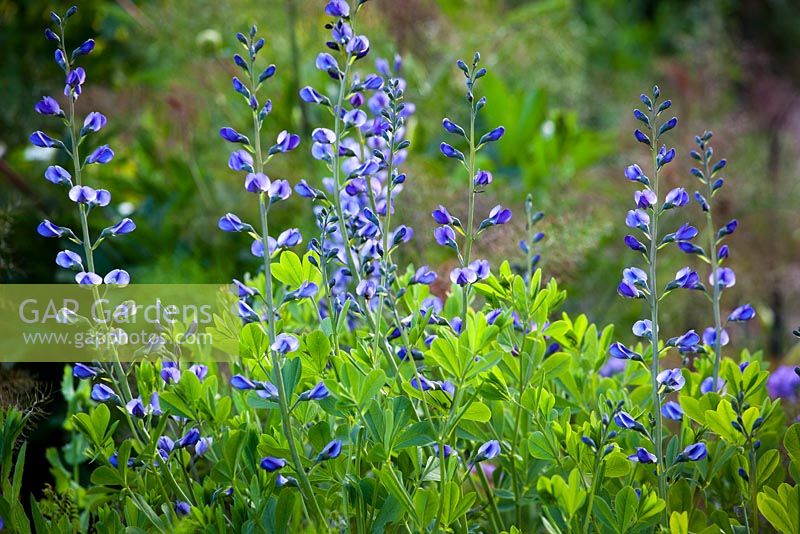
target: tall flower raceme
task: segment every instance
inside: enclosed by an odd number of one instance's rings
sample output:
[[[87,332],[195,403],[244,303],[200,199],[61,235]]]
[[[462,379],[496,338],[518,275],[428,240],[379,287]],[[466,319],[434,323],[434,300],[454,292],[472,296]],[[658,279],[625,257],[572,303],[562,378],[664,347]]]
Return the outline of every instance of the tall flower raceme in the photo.
[[[94,252],[105,239],[130,233],[137,227],[130,218],[124,218],[105,228],[93,239],[89,225],[89,215],[110,205],[111,195],[108,190],[85,184],[84,173],[89,166],[108,164],[114,157],[114,152],[107,144],[97,145],[85,155],[81,150],[91,143],[94,136],[107,125],[107,117],[99,112],[90,112],[81,120],[76,111],[76,103],[83,91],[87,78],[86,70],[77,64],[79,60],[91,53],[95,47],[95,40],[88,39],[69,52],[66,35],[67,22],[78,10],[74,5],[61,16],[51,12],[53,27],[45,29],[45,38],[55,45],[55,62],[65,75],[63,94],[66,101],[64,110],[58,99],[45,95],[34,107],[38,113],[61,120],[66,132],[64,140],[53,137],[42,131],[31,133],[30,140],[35,147],[60,149],[70,158],[70,171],[59,165],[48,166],[44,175],[46,180],[65,189],[68,197],[76,206],[80,223],[80,236],[67,227],[57,225],[46,218],[37,228],[39,235],[48,238],[66,238],[77,246],[77,250],[67,248],[56,254],[55,263],[61,268],[75,271],[75,282],[81,285],[91,287],[96,302],[101,302],[98,287],[103,284],[121,287],[129,285],[130,277],[126,270],[115,268],[102,276],[96,272]],[[95,388],[103,386],[124,403],[132,399],[127,377],[118,358],[114,358],[109,370],[102,366],[93,367],[92,377],[100,375],[110,380],[111,387],[96,383]],[[74,377],[83,378],[81,369],[90,367],[78,365],[74,369]],[[128,417],[130,429],[136,436],[137,428]],[[104,323],[100,327],[107,328],[111,326]]]
[[[685,380],[680,369],[660,369],[660,358],[669,348],[677,348],[681,354],[702,352],[701,339],[693,330],[670,339],[662,346],[660,342],[659,305],[663,298],[673,290],[682,289],[706,291],[697,273],[688,267],[683,268],[663,288],[659,288],[657,263],[659,250],[672,242],[688,242],[698,234],[697,229],[685,224],[672,233],[663,232],[662,220],[668,211],[685,206],[689,203],[689,196],[684,188],[675,188],[665,194],[659,184],[660,171],[675,158],[675,150],[663,145],[663,136],[677,125],[676,117],[664,120],[663,115],[671,106],[671,100],[661,100],[660,90],[656,85],[650,96],[642,94],[641,99],[646,111],[634,110],[634,117],[643,124],[644,131],[636,128],[634,138],[649,148],[652,158],[649,178],[638,164],[632,164],[625,169],[625,177],[643,187],[634,193],[636,207],[627,213],[625,224],[637,234],[625,236],[624,241],[627,246],[642,255],[647,270],[636,267],[625,268],[617,292],[624,298],[644,300],[648,304],[649,317],[636,322],[633,327],[633,335],[650,342],[650,376],[652,392],[650,412],[653,422],[652,432],[648,434],[655,451],[654,460],[658,481],[659,497],[666,498],[666,470],[663,444],[664,440],[662,418],[664,414],[666,396],[683,388]],[[616,341],[609,349],[610,356],[617,359],[638,361],[646,366],[645,356]],[[630,460],[642,462],[652,457],[648,450],[648,455],[635,456]]]
[[[281,305],[289,301],[314,297],[318,289],[313,282],[306,282],[288,292],[278,307],[274,301],[271,262],[285,249],[300,244],[302,237],[297,229],[287,229],[274,238],[270,236],[269,215],[270,208],[291,196],[291,186],[287,180],[271,178],[265,173],[265,165],[276,155],[294,150],[300,143],[299,136],[281,130],[274,143],[264,152],[262,141],[262,129],[272,109],[271,100],[259,101],[258,93],[262,87],[276,72],[276,66],[270,65],[262,70],[256,63],[259,53],[265,45],[264,38],[257,38],[257,30],[254,25],[248,34],[237,33],[236,37],[244,51],[244,56],[235,53],[233,60],[242,73],[242,80],[237,76],[232,79],[233,88],[244,100],[250,110],[252,121],[252,139],[231,127],[222,127],[219,135],[225,140],[241,147],[231,153],[227,163],[230,169],[244,174],[244,189],[257,196],[259,208],[258,230],[230,212],[219,219],[218,227],[225,232],[244,232],[254,239],[251,248],[252,255],[262,258],[265,280],[264,288],[255,288],[234,279],[235,289],[240,299],[238,305],[239,315],[243,322],[260,324],[269,341],[268,353],[275,385],[270,382],[257,382],[240,375],[233,376],[231,383],[234,388],[244,390],[254,389],[264,398],[276,401],[279,407],[283,433],[300,487],[313,519],[321,524],[324,520],[307,475],[296,439],[283,371],[286,355],[299,349],[299,340],[289,333],[277,333],[275,325]],[[270,472],[269,466],[285,465],[285,460],[265,457],[261,465]],[[257,363],[266,374],[266,362],[258,358]]]
[[[524,270],[526,283],[530,284],[532,277],[541,258],[541,254],[537,252],[536,247],[545,237],[544,233],[537,230],[536,225],[545,216],[542,211],[535,210],[532,193],[526,197],[525,210],[526,220],[525,239],[519,241],[519,248],[525,255],[525,263]]]
[[[54,148],[64,151],[71,161],[71,172],[58,165],[49,166],[45,172],[45,180],[66,188],[69,199],[76,204],[81,226],[80,236],[76,235],[70,228],[59,226],[46,219],[37,228],[39,235],[49,238],[65,237],[80,247],[80,251],[65,249],[56,256],[56,264],[62,268],[76,271],[75,280],[78,284],[96,286],[103,283],[124,286],[130,282],[130,275],[122,269],[115,269],[102,276],[95,272],[94,251],[106,238],[114,237],[132,232],[136,227],[131,219],[125,218],[106,228],[92,241],[87,217],[98,208],[108,207],[112,197],[108,190],[84,184],[83,173],[87,166],[107,164],[114,158],[114,151],[107,145],[95,146],[84,159],[81,155],[81,145],[88,143],[92,136],[106,126],[107,118],[99,112],[90,112],[82,121],[76,113],[75,104],[82,92],[87,76],[85,69],[77,64],[79,59],[91,53],[96,45],[94,39],[88,39],[69,53],[67,45],[65,30],[69,19],[78,11],[74,5],[61,17],[51,12],[55,30],[48,28],[45,32],[46,39],[56,45],[55,62],[65,74],[64,95],[66,102],[66,112],[56,98],[45,96],[34,107],[38,113],[60,119],[66,129],[66,138],[62,140],[50,136],[42,131],[31,133],[30,140],[35,147]]]
[[[391,282],[386,275],[392,250],[411,239],[414,231],[403,225],[391,227],[394,195],[399,192],[406,177],[398,170],[409,144],[404,138],[404,121],[412,110],[403,103],[404,80],[394,77],[400,69],[399,59],[395,61],[393,73],[386,60],[377,60],[376,66],[380,74],[359,75],[355,70],[360,61],[369,54],[369,38],[354,32],[355,16],[365,2],[358,2],[354,8],[344,0],[328,2],[324,12],[335,19],[326,26],[331,32],[331,40],[326,44],[332,53],[324,52],[317,55],[316,66],[337,82],[335,94],[327,97],[309,85],[299,91],[303,102],[324,106],[331,114],[333,128],[317,128],[313,133],[312,156],[326,164],[332,176],[322,181],[330,196],[304,182],[296,187],[298,194],[315,200],[317,223],[321,230],[320,241],[313,240],[310,246],[319,256],[327,293],[326,306],[335,324],[349,300],[348,309],[358,311],[373,332],[375,349],[381,349],[394,366],[390,347],[380,335],[383,299]]]
[[[717,229],[714,217],[714,199],[725,183],[720,174],[727,165],[727,160],[721,159],[714,161],[714,152],[709,143],[713,134],[709,130],[694,138],[698,149],[691,151],[691,157],[700,164],[690,170],[706,189],[695,192],[695,199],[705,214],[707,240],[704,247],[686,240],[677,240],[677,245],[684,253],[697,255],[710,266],[708,280],[711,290],[706,294],[712,304],[714,324],[705,329],[702,337],[704,344],[712,348],[714,356],[712,375],[709,379],[708,390],[720,391],[724,386],[720,381],[720,364],[722,357],[722,347],[729,342],[729,335],[725,329],[726,323],[747,322],[755,317],[755,310],[751,305],[745,304],[736,308],[729,313],[724,324],[721,312],[721,299],[723,290],[732,287],[737,281],[733,270],[723,265],[729,254],[729,246],[723,243],[726,238],[735,232],[739,225],[738,220],[732,219]]]
[[[466,100],[469,110],[466,129],[448,118],[443,119],[443,128],[449,133],[466,142],[466,154],[445,141],[440,144],[440,151],[446,157],[459,161],[466,171],[468,180],[467,217],[465,225],[458,218],[450,214],[446,207],[440,205],[431,215],[440,226],[434,230],[434,236],[438,244],[453,249],[456,253],[460,265],[451,271],[450,280],[462,288],[462,313],[456,330],[460,330],[466,318],[471,286],[476,282],[487,278],[490,273],[489,261],[480,259],[472,260],[472,247],[480,235],[490,227],[506,224],[512,218],[512,212],[501,205],[495,206],[476,228],[475,223],[475,203],[476,195],[484,192],[493,181],[493,176],[489,171],[476,169],[476,158],[479,151],[490,143],[499,141],[505,133],[504,126],[498,126],[479,136],[476,131],[477,118],[487,102],[485,97],[476,99],[474,91],[477,81],[486,75],[486,69],[478,66],[480,61],[480,54],[476,52],[469,67],[462,59],[456,63],[466,78]],[[462,238],[460,246],[457,239],[457,233]]]

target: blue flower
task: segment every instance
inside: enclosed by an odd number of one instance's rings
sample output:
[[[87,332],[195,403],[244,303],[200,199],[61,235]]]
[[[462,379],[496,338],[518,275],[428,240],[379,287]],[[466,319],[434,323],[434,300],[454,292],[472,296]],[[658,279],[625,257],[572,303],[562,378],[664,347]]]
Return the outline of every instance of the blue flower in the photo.
[[[82,269],[82,259],[80,255],[72,251],[68,250],[63,250],[57,254],[56,259],[56,264],[61,267],[67,269]]]
[[[472,463],[478,463],[483,461],[492,459],[498,456],[501,452],[501,448],[499,442],[496,440],[490,440],[479,447],[476,454],[475,458]]]
[[[138,397],[133,399],[126,404],[126,408],[127,412],[135,417],[143,418],[146,414],[145,408],[143,403],[141,397]]]
[[[103,230],[103,234],[114,236],[127,234],[133,232],[136,227],[135,223],[129,218],[125,218],[120,221],[114,225]]]
[[[87,55],[95,48],[95,43],[94,39],[88,39],[78,47],[74,49],[71,56],[74,61],[78,56]]]
[[[707,457],[708,453],[706,445],[702,441],[688,446],[676,457],[675,462],[692,461],[699,461]]]
[[[713,391],[717,393],[724,394],[726,387],[726,382],[721,378],[717,378],[716,387],[714,387],[715,383],[713,377],[707,377],[702,381],[700,386],[700,390],[702,394],[707,394]]]
[[[306,86],[300,90],[300,96],[303,101],[309,103],[314,103],[318,104],[326,102],[328,100],[324,97],[311,86]]]
[[[683,353],[690,353],[697,352],[699,348],[700,337],[694,330],[690,330],[680,336],[672,338],[667,341],[667,345],[676,347]]]
[[[58,185],[65,185],[72,186],[71,176],[68,171],[61,167],[57,165],[53,166],[49,166],[46,170],[44,175],[47,180],[52,183]]]
[[[218,222],[218,228],[226,232],[240,232],[246,229],[250,226],[242,222],[239,217],[231,213],[227,213],[227,214],[220,218]]]
[[[627,457],[630,461],[645,464],[653,464],[657,462],[657,457],[646,449],[642,447],[638,447],[635,453]]]
[[[641,168],[638,165],[634,164],[627,167],[626,168],[624,173],[626,178],[632,181],[639,182],[645,185],[649,185],[649,180],[644,174]]]
[[[642,356],[638,353],[630,349],[621,343],[615,341],[609,348],[609,355],[613,358],[623,360],[643,361]]]
[[[716,333],[716,329],[713,327],[709,327],[704,330],[703,337],[703,343],[714,348],[718,342]],[[729,335],[725,329],[721,329],[720,332],[719,346],[726,346],[729,342]]]
[[[504,208],[500,205],[497,205],[490,211],[489,216],[481,222],[480,229],[495,225],[503,225],[510,221],[512,214],[511,210]]]
[[[64,113],[55,99],[49,96],[45,96],[36,104],[34,109],[38,113],[45,115],[49,115],[60,116],[64,115]]]
[[[322,400],[330,396],[330,392],[327,388],[323,382],[319,382],[311,389],[303,392],[299,394],[298,401]]]
[[[231,153],[228,161],[228,165],[231,170],[240,171],[253,172],[253,157],[245,150],[238,150]]]
[[[260,467],[268,472],[274,472],[279,470],[283,468],[287,465],[287,461],[284,459],[276,457],[268,457],[261,458]]]
[[[250,144],[249,139],[244,135],[238,132],[234,129],[229,127],[222,127],[219,132],[221,137],[225,140],[232,143],[239,143],[243,144],[248,145]]]
[[[327,4],[325,8],[325,13],[330,16],[335,17],[341,17],[345,18],[349,17],[350,13],[350,8],[347,0],[330,0]]]
[[[35,146],[42,148],[51,148],[57,145],[58,142],[50,137],[41,131],[37,131],[32,133],[29,139],[31,143]]]
[[[113,159],[115,154],[111,148],[107,145],[103,145],[96,148],[85,160],[85,164],[104,164],[109,162]]]
[[[457,249],[457,245],[455,239],[456,238],[455,233],[452,227],[448,226],[439,226],[434,231],[434,236],[437,243],[442,246],[447,246],[451,248]]]
[[[680,207],[684,206],[689,203],[689,196],[684,188],[675,188],[668,193],[666,197],[663,209],[667,210],[676,207]]]
[[[685,384],[685,379],[680,369],[675,368],[673,369],[669,369],[662,371],[657,375],[656,380],[660,387],[664,388],[664,390],[668,392],[681,390]]]
[[[75,281],[80,285],[100,285],[103,281],[100,276],[93,272],[78,272],[75,277]]]
[[[621,411],[614,415],[614,420],[617,425],[622,428],[634,430],[639,431],[644,429],[643,425],[637,421],[631,416],[627,412]]]
[[[427,266],[423,266],[417,269],[411,281],[412,284],[419,284],[428,285],[432,283],[436,280],[438,275],[435,271],[431,271]]]
[[[492,183],[493,177],[491,173],[484,170],[480,170],[475,174],[473,181],[474,187],[479,188],[484,187]]]
[[[640,209],[631,210],[627,213],[626,220],[626,226],[637,229],[647,233],[650,223],[650,217],[646,212]]]
[[[295,149],[300,143],[300,139],[298,135],[289,133],[285,129],[278,134],[274,147],[277,151],[284,152],[288,152]]]
[[[436,382],[428,380],[428,379],[421,375],[420,374],[419,381],[417,377],[413,377],[410,382],[411,387],[418,390],[423,391],[431,391],[439,389],[439,386]]]
[[[450,446],[445,443],[442,449],[444,457],[447,458],[451,456],[454,452],[454,449]],[[432,446],[435,457],[439,458],[439,445],[435,443]]]
[[[198,456],[204,456],[211,447],[213,443],[213,437],[203,437],[205,438],[200,438],[195,446],[195,454]]]
[[[457,159],[464,162],[464,154],[447,143],[443,141],[440,145],[440,150],[445,157]]]
[[[84,122],[81,132],[82,136],[90,132],[96,132],[102,129],[107,123],[107,118],[102,113],[96,112],[92,112],[87,115]]]
[[[733,310],[728,317],[728,321],[737,322],[745,322],[750,320],[755,317],[756,313],[753,307],[749,303],[744,305],[740,306]]]
[[[103,282],[108,285],[111,285],[119,287],[123,287],[127,286],[130,282],[130,276],[128,272],[124,270],[120,269],[114,269],[105,275]]]
[[[339,439],[335,439],[330,442],[322,449],[317,458],[318,462],[337,458],[341,453],[342,447],[342,443]]]
[[[181,501],[175,501],[175,511],[178,516],[185,516],[191,514],[191,506],[187,502]]]
[[[671,420],[678,421],[682,420],[684,415],[684,411],[678,402],[672,401],[668,401],[661,407],[661,414],[666,418]]]
[[[648,319],[644,319],[635,322],[632,328],[632,331],[635,336],[649,339],[652,335],[652,322]]]
[[[92,399],[98,402],[105,402],[109,400],[116,399],[118,398],[117,394],[110,387],[103,384],[95,384],[92,389],[91,394]]]
[[[465,268],[456,268],[451,271],[450,276],[451,281],[456,284],[462,287],[473,283],[478,280],[478,275],[472,268],[467,267]]]
[[[178,440],[175,444],[177,448],[184,448],[189,446],[194,445],[199,441],[200,437],[200,431],[196,428],[192,428],[182,437]]]
[[[99,369],[80,363],[76,363],[73,368],[73,376],[79,379],[84,379],[91,378],[95,376],[99,373]]]
[[[729,288],[735,285],[736,281],[735,273],[731,268],[718,268],[709,275],[709,282],[713,287],[715,278],[716,276],[717,286],[721,289]]]
[[[631,250],[640,252],[645,253],[647,252],[647,247],[632,235],[627,235],[623,238],[625,243]]]
[[[256,385],[254,382],[240,374],[232,376],[230,382],[231,386],[237,389],[242,390],[256,389]]]
[[[271,349],[282,354],[296,351],[299,347],[299,341],[293,335],[285,333],[281,333],[276,336],[275,341],[271,344]]]

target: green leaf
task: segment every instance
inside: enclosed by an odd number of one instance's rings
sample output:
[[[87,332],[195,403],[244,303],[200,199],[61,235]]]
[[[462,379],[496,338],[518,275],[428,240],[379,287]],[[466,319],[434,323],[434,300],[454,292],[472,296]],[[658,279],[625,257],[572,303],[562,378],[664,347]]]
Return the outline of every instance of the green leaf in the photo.
[[[327,336],[323,331],[318,329],[311,332],[305,337],[306,350],[311,358],[316,370],[320,372],[326,368],[331,352],[331,343]]]
[[[798,532],[797,526],[792,524],[791,519],[789,515],[781,503],[770,497],[765,493],[759,493],[757,497],[757,502],[759,510],[774,528],[781,533],[793,534]]]
[[[485,423],[491,419],[491,412],[488,406],[480,402],[473,402],[466,410],[462,418],[466,420],[476,421]]]
[[[761,488],[764,485],[780,463],[780,455],[779,451],[775,449],[767,450],[758,461],[757,466],[757,487]]]
[[[286,285],[292,287],[298,287],[305,281],[303,275],[303,266],[299,257],[293,251],[284,251],[281,255],[279,261],[272,264],[271,271],[274,278]]]
[[[530,436],[528,442],[528,448],[530,453],[534,458],[544,460],[553,460],[555,456],[545,435],[540,431],[535,431]]]
[[[689,520],[688,513],[685,511],[680,512],[676,511],[673,511],[670,517],[670,534],[688,534],[689,530]]]
[[[617,519],[618,530],[624,532],[635,522],[639,501],[635,491],[629,486],[624,486],[617,494],[615,498],[615,511]]]
[[[796,423],[788,428],[784,437],[784,444],[787,454],[794,463],[800,466],[800,423]]]

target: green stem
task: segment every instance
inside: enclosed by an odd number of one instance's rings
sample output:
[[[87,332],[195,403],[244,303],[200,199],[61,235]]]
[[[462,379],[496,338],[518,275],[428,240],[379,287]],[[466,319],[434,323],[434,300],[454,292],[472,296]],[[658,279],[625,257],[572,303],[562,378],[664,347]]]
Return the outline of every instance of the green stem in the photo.
[[[655,420],[654,444],[657,461],[658,494],[661,499],[666,499],[666,482],[664,476],[663,441],[663,432],[659,388],[657,377],[660,368],[659,361],[659,340],[658,307],[659,298],[657,280],[658,223],[659,215],[659,207],[654,207],[650,231],[651,235],[649,255],[649,281],[650,293],[649,302],[652,327],[651,342],[652,353],[651,370],[652,402],[652,413]],[[653,163],[653,191],[658,199],[658,175],[659,171],[657,159],[658,152],[656,147],[658,127],[654,113],[652,120],[653,142],[651,148]]]
[[[474,136],[475,138],[475,107],[474,103],[470,103],[470,122],[469,143],[468,182],[469,186],[467,227],[465,231],[466,236],[465,241],[465,252],[462,267],[468,266],[470,262],[472,245],[474,240],[473,226],[474,220],[475,188],[474,183],[476,150]],[[468,306],[469,286],[468,284],[463,287],[462,317],[462,329],[466,326],[466,321]]]

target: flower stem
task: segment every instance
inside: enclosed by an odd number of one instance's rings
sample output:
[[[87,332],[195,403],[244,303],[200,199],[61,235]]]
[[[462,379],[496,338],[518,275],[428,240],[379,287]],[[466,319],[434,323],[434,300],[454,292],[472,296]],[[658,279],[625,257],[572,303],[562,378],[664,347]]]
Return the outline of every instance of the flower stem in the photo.
[[[707,201],[708,209],[706,213],[707,229],[709,244],[709,260],[711,264],[713,285],[712,301],[714,318],[715,337],[713,349],[715,354],[712,378],[713,379],[712,386],[716,392],[722,355],[721,346],[721,322],[720,307],[721,293],[718,282],[717,264],[718,260],[715,231],[712,213],[711,200],[713,192],[709,166],[709,159],[705,151],[703,157],[704,163],[704,172],[707,188]]]
[[[475,173],[475,158],[476,154],[475,139],[475,105],[472,101],[470,104],[470,122],[469,143],[468,182],[469,186],[468,207],[468,215],[467,226],[465,230],[466,237],[465,250],[462,267],[468,266],[470,262],[472,245],[474,240],[473,226],[474,220],[475,189],[473,181]],[[465,284],[463,290],[462,315],[462,329],[466,326],[466,321],[468,306],[469,284]]]

